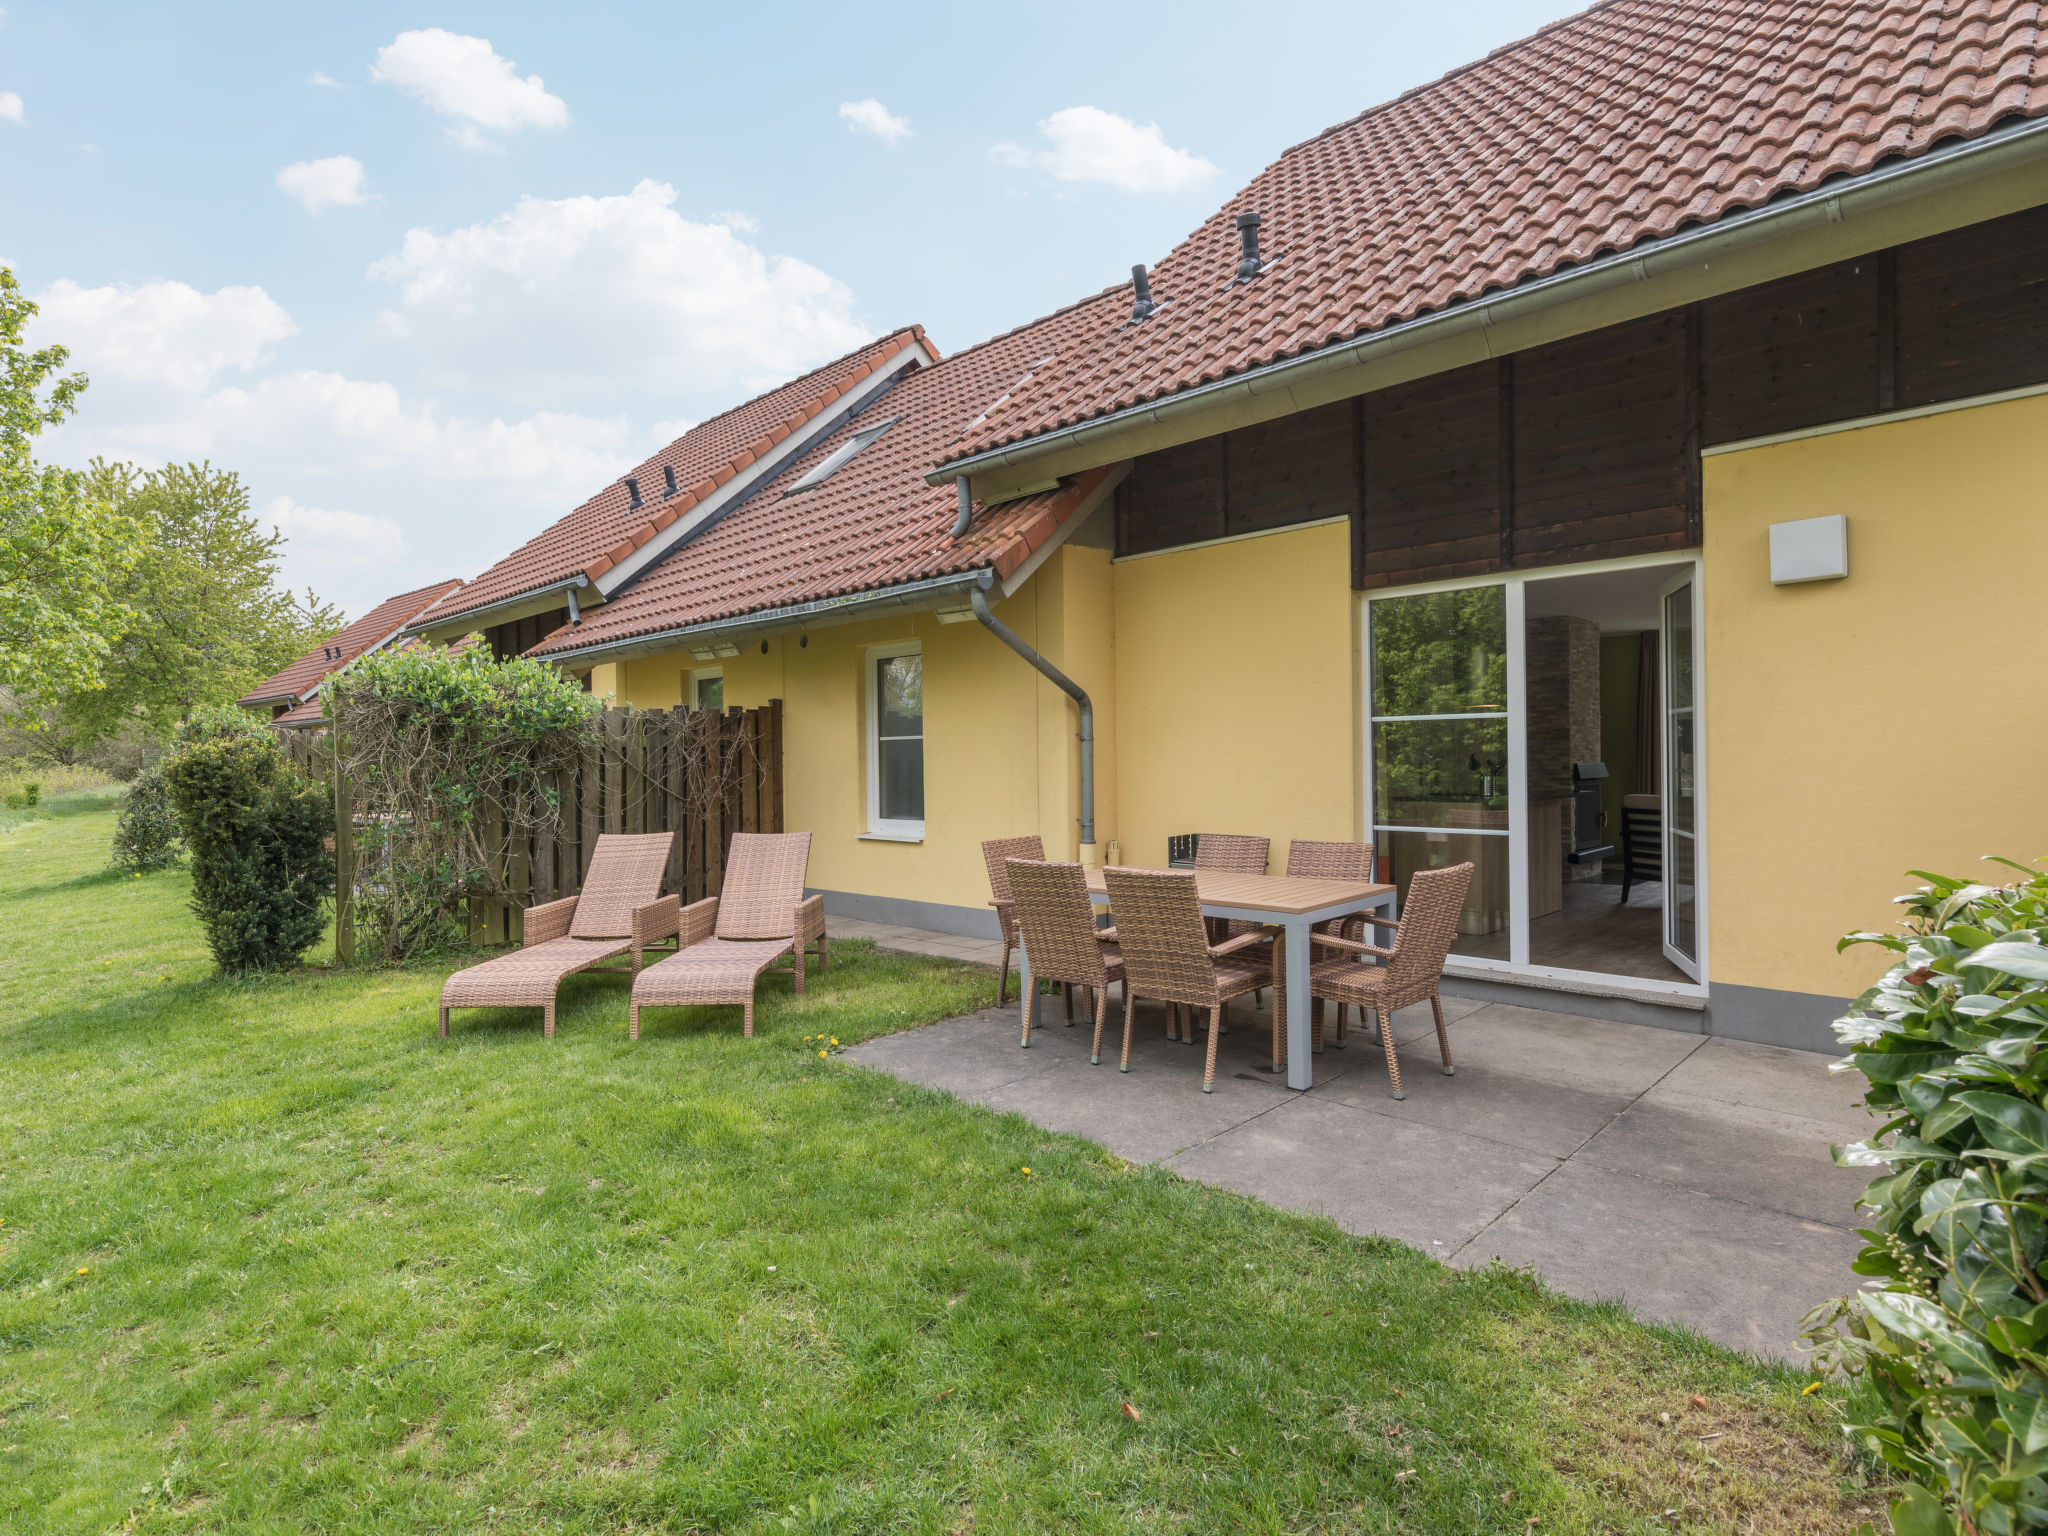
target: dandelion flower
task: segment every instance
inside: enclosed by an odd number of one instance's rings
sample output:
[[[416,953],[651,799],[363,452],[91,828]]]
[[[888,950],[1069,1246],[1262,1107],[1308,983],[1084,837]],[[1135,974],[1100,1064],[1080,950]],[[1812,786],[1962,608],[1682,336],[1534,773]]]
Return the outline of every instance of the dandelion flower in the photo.
[[[89,1268],[82,1266],[76,1270],[76,1274],[80,1276],[86,1276],[89,1272]]]
[[[1811,1383],[1803,1389],[1802,1396],[1809,1396],[1814,1394],[1821,1390],[1822,1382],[1816,1381]]]
[[[835,1037],[830,1037],[830,1045],[836,1046],[841,1043]]]
[[[818,1052],[819,1057],[824,1058],[828,1058],[828,1051],[825,1049],[820,1049]]]
[[[1027,1166],[1021,1168],[1021,1173],[1026,1176],[1030,1176],[1032,1173],[1032,1169]]]

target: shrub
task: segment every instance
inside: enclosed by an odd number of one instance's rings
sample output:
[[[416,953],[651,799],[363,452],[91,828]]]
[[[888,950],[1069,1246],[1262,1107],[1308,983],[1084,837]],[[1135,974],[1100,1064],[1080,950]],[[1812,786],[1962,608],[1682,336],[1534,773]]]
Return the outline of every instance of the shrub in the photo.
[[[10,810],[35,809],[41,803],[41,785],[40,781],[24,780],[16,787],[0,794],[0,804]]]
[[[524,657],[495,660],[487,647],[473,645],[458,652],[418,646],[372,653],[328,681],[325,696],[344,772],[354,785],[364,825],[357,839],[356,922],[382,931],[382,950],[388,960],[463,937],[465,904],[517,899],[509,884],[519,848],[557,831],[560,811],[559,780],[592,737],[602,703],[555,669]]]
[[[1875,1214],[1854,1270],[1880,1279],[1880,1286],[1830,1304],[1808,1319],[1821,1364],[1868,1375],[1875,1407],[1850,1420],[1849,1431],[1911,1481],[1891,1512],[1899,1536],[2001,1535],[2048,1528],[2048,1280],[2041,1267],[2048,1236],[2048,1054],[2048,874],[2013,864],[2028,878],[2000,888],[1923,874],[1930,885],[1899,901],[1908,909],[1903,935],[1850,934],[1842,944],[1882,944],[1901,958],[1834,1028],[1851,1053],[1835,1070],[1859,1070],[1869,1083],[1864,1101],[1887,1119],[1876,1137],[1835,1151],[1843,1166],[1891,1167],[1862,1197]]]
[[[192,860],[194,900],[210,948],[223,971],[277,969],[292,964],[322,935],[324,902],[334,889],[333,863],[323,844],[333,825],[332,800],[325,786],[305,778],[285,759],[268,732],[259,727],[252,731],[198,732],[166,760],[163,776]]]
[[[176,864],[183,852],[177,816],[169,797],[161,763],[141,770],[131,784],[118,819],[113,844],[115,866],[143,874]]]
[[[249,711],[232,705],[207,705],[195,709],[174,728],[173,743],[180,746],[221,739],[268,738],[268,727]]]

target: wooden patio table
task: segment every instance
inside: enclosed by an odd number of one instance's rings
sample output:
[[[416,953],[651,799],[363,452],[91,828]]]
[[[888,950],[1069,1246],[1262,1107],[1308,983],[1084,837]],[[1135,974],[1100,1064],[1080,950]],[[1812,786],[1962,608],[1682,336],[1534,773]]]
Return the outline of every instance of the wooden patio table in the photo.
[[[1392,910],[1397,889],[1392,885],[1350,880],[1260,875],[1199,869],[1164,873],[1193,873],[1201,909],[1207,917],[1244,919],[1279,926],[1283,931],[1287,994],[1287,1082],[1291,1089],[1306,1090],[1313,1086],[1309,977],[1310,957],[1309,932],[1317,923],[1373,909]],[[1092,901],[1107,905],[1106,885],[1101,869],[1089,869],[1085,877]],[[1028,954],[1020,950],[1020,972],[1026,1000],[1032,984]]]

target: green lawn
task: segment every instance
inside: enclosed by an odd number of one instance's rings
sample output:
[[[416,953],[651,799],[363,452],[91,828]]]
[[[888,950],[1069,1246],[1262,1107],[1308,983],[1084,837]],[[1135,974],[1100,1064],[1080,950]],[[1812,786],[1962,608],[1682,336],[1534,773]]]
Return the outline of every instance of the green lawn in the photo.
[[[1838,1451],[1828,1393],[1802,1398],[1802,1379],[1608,1309],[1561,1301],[1518,1272],[1457,1273],[1394,1243],[1357,1238],[816,1054],[800,1037],[823,1032],[847,1042],[991,1001],[992,973],[850,947],[803,1001],[767,982],[757,1039],[741,1040],[736,1009],[650,1014],[644,1040],[627,1042],[623,981],[573,981],[552,1043],[533,1012],[459,1012],[451,1039],[435,1038],[433,1001],[444,969],[328,971],[233,983],[212,976],[177,872],[137,880],[102,873],[113,817],[100,801],[0,834],[0,1530],[29,1531],[1304,1532],[1845,1532],[1877,1506]]]

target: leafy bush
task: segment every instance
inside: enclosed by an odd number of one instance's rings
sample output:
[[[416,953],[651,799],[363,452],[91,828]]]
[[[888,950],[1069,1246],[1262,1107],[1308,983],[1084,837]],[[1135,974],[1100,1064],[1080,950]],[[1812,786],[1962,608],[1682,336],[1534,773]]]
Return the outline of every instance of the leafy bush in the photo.
[[[162,764],[142,769],[130,787],[118,820],[113,845],[115,866],[142,874],[171,866],[180,859],[183,849],[178,820],[169,796]]]
[[[193,710],[173,730],[173,742],[179,746],[224,739],[259,738],[268,739],[268,727],[249,711],[233,705],[206,705]]]
[[[16,787],[0,793],[0,805],[10,810],[34,809],[41,803],[41,782],[32,780],[24,780]]]
[[[1836,1069],[1860,1071],[1869,1083],[1864,1102],[1888,1118],[1877,1136],[1835,1151],[1843,1166],[1891,1167],[1862,1197],[1875,1216],[1854,1269],[1883,1284],[1819,1309],[1809,1321],[1821,1364],[1868,1375],[1876,1409],[1850,1421],[1850,1433],[1911,1480],[1890,1517],[1898,1536],[2002,1536],[2048,1528],[2048,1280],[2041,1267],[2048,1236],[2048,1053],[2048,874],[2013,864],[2028,878],[2000,888],[1919,873],[1930,885],[1900,900],[1908,912],[1903,935],[1851,934],[1841,944],[1882,944],[1902,957],[1834,1028],[1851,1053]]]
[[[360,926],[381,930],[384,956],[391,959],[463,938],[465,904],[521,897],[510,886],[518,849],[557,830],[560,812],[559,776],[572,769],[583,746],[591,740],[602,703],[550,666],[522,657],[496,661],[486,646],[473,645],[458,652],[415,646],[372,653],[329,680],[324,694],[344,773],[353,782],[364,824],[358,835],[355,916]]]
[[[164,779],[192,860],[195,911],[200,916],[210,948],[223,971],[276,969],[292,964],[320,937],[324,924],[323,905],[334,889],[333,861],[323,845],[334,824],[328,788],[303,776],[285,759],[268,732],[259,727],[252,731],[198,732],[165,761]]]

